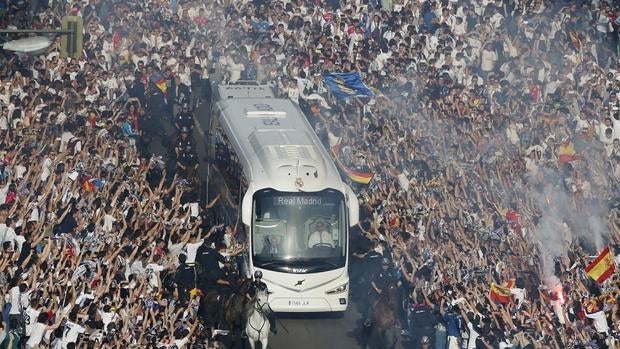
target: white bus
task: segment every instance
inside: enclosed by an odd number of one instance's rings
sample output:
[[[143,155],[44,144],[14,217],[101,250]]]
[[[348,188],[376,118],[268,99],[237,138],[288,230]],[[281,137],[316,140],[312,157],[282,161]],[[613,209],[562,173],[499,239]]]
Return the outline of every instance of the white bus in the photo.
[[[271,87],[246,82],[238,84],[218,86],[210,116],[210,154],[216,171],[210,175],[224,177],[232,201],[239,205],[248,243],[248,277],[256,270],[263,271],[263,279],[270,291],[270,305],[276,312],[344,312],[348,305],[349,282],[348,269],[349,245],[349,227],[358,224],[359,208],[357,198],[349,186],[343,182],[335,165],[299,107],[290,100],[276,98]]]

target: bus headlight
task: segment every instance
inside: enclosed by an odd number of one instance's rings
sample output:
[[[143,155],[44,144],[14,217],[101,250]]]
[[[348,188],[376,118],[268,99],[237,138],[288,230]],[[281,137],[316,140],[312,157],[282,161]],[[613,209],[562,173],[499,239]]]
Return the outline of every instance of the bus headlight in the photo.
[[[326,294],[332,295],[337,294],[339,294],[347,291],[348,282],[330,290],[326,291]]]

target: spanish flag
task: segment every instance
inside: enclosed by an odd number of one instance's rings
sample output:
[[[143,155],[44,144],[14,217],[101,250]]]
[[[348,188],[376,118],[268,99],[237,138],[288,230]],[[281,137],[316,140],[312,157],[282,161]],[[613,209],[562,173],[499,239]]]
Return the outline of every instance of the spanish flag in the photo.
[[[345,165],[340,161],[338,156],[340,148],[340,144],[337,144],[331,147],[331,151],[339,168],[353,181],[358,183],[365,184],[369,184],[373,177],[374,177],[374,173],[370,172],[366,172],[355,170],[350,168]]]
[[[492,301],[501,303],[506,304],[510,302],[511,294],[509,290],[515,286],[515,281],[511,279],[506,282],[502,285],[498,285],[494,283],[491,284],[490,292],[489,297]]]
[[[585,268],[585,270],[588,276],[599,283],[602,283],[608,278],[615,272],[615,268],[614,257],[610,250],[608,245],[599,255],[598,257]]]
[[[568,32],[568,34],[569,38],[573,47],[576,51],[579,51],[581,47],[581,42],[577,33],[575,30],[572,30]]]
[[[562,164],[577,160],[578,156],[576,152],[574,147],[574,143],[571,141],[565,141],[560,145],[558,154],[559,156],[559,160],[560,164]]]

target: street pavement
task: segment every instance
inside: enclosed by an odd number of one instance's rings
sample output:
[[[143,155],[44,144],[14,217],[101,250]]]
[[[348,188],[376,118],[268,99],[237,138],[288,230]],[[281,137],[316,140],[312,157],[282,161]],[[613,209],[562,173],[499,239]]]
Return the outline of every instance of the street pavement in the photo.
[[[315,314],[305,314],[295,313],[279,314],[279,320],[277,325],[278,331],[277,335],[271,335],[270,340],[269,347],[273,349],[296,348],[294,349],[329,348],[361,348],[358,340],[361,334],[359,330],[361,323],[361,318],[352,305],[348,309],[340,319],[330,314],[321,313]]]

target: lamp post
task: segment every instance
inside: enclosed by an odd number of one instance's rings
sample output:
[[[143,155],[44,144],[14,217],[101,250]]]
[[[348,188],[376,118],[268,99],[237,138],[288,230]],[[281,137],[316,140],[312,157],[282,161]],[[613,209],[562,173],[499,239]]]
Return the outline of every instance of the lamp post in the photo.
[[[82,54],[83,34],[83,19],[78,16],[64,16],[62,19],[62,29],[51,30],[27,29],[0,29],[0,34],[54,34],[63,35],[61,42],[61,54],[66,57],[75,58],[80,58]],[[3,44],[3,49],[8,50],[32,54],[38,54],[44,52],[51,44],[51,40],[43,35],[9,41]]]

